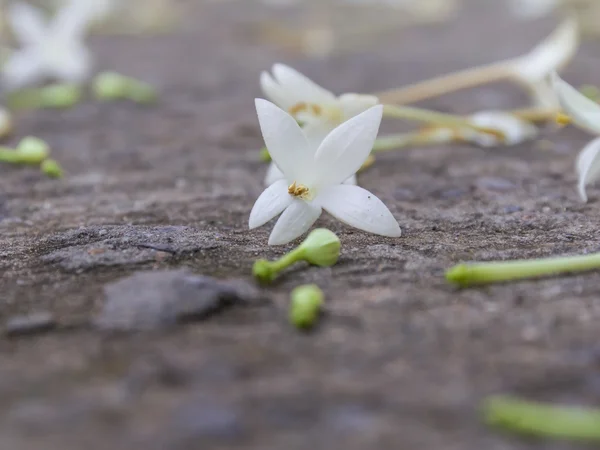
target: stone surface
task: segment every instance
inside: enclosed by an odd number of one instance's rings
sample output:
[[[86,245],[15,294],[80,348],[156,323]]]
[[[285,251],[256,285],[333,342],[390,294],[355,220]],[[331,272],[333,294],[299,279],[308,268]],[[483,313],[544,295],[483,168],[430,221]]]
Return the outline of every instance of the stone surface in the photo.
[[[158,271],[140,272],[105,286],[105,301],[99,315],[94,321],[95,326],[103,330],[123,331],[146,330],[172,326],[179,322],[203,319],[225,308],[237,305],[257,305],[264,296],[257,288],[244,281],[222,281],[206,276],[198,276],[186,270],[173,270],[169,271]]]
[[[42,333],[51,330],[57,325],[54,316],[48,312],[38,312],[30,314],[10,317],[5,324],[4,331],[7,336],[21,336]]]

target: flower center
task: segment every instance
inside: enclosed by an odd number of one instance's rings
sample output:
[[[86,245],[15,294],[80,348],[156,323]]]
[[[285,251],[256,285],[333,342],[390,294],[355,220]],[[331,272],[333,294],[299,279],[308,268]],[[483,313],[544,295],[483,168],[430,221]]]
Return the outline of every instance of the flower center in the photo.
[[[301,198],[306,200],[310,198],[310,191],[308,187],[304,185],[300,184],[298,184],[294,181],[288,188],[288,193],[293,196]]]
[[[326,106],[314,103],[300,102],[289,108],[288,111],[292,116],[298,120],[305,122],[306,118],[313,119],[323,119],[332,121],[337,123],[341,123],[343,118],[342,116],[342,112],[337,106]]]

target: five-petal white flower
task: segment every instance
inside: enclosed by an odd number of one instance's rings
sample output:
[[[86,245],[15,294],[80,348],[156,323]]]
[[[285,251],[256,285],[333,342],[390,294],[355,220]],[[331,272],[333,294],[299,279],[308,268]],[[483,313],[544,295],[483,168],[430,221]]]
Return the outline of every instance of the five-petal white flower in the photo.
[[[260,82],[263,92],[267,98],[293,116],[303,127],[309,140],[318,146],[328,133],[340,124],[379,103],[378,97],[353,93],[343,94],[339,97],[314,82],[294,69],[283,64],[275,64],[272,69],[272,75],[265,71],[261,73]],[[284,176],[274,163],[270,165],[264,184],[269,185]],[[353,177],[346,181],[350,184],[356,184],[356,179]]]
[[[89,20],[89,14],[85,13],[85,9],[72,4],[68,4],[60,10],[49,24],[40,10],[26,3],[18,2],[12,4],[8,12],[8,16],[11,27],[15,35],[22,45],[22,49],[13,53],[6,62],[2,69],[2,80],[8,89],[17,89],[27,85],[36,83],[48,78],[69,82],[81,82],[89,75],[92,64],[92,57],[85,45],[83,40]]]
[[[351,226],[376,234],[392,237],[400,236],[401,232],[399,225],[389,210],[378,197],[363,188],[341,184],[359,169],[371,152],[382,119],[383,107],[378,104],[338,126],[325,137],[317,148],[292,116],[267,100],[256,99],[256,108],[264,140],[273,160],[286,177],[272,184],[259,196],[250,214],[249,229],[261,226],[283,212],[272,231],[268,245],[281,245],[291,241],[305,233],[319,217],[324,209],[339,220]]]
[[[600,135],[600,105],[589,99],[572,86],[564,81],[557,74],[553,74],[553,86],[563,110],[571,119],[575,125],[593,134]],[[582,201],[587,202],[586,186],[596,181],[600,178],[600,137],[589,143],[579,154],[576,163],[576,170],[578,177],[578,191]]]

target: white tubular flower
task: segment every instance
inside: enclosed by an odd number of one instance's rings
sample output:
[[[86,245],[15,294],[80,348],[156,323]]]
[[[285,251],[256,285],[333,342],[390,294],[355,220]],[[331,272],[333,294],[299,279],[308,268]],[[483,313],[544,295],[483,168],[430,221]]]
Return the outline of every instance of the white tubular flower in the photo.
[[[92,62],[91,54],[86,47],[83,40],[88,22],[88,15],[82,13],[82,9],[68,5],[59,11],[50,23],[47,23],[41,11],[34,7],[25,3],[20,2],[12,4],[8,12],[11,28],[23,46],[21,50],[12,54],[6,62],[2,70],[2,77],[3,81],[9,89],[17,89],[27,85],[39,82],[48,77],[60,81],[80,83],[90,74]]]
[[[249,229],[260,227],[281,213],[269,239],[269,245],[280,245],[290,242],[305,233],[319,217],[324,209],[339,220],[358,229],[385,236],[398,237],[401,233],[399,225],[383,202],[370,192],[361,187],[341,184],[358,170],[369,155],[377,135],[383,112],[382,106],[375,106],[342,124],[329,133],[317,148],[313,144],[291,115],[266,100],[256,99],[256,108],[264,140],[273,160],[286,177],[270,185],[258,198],[251,211],[249,221]]]
[[[577,19],[569,17],[547,38],[526,55],[515,60],[512,64],[512,70],[516,78],[526,84],[530,89],[537,106],[553,108],[557,106],[557,101],[552,89],[547,80],[551,74],[558,71],[568,64],[576,52],[580,41],[580,32]]]
[[[517,145],[521,143],[535,138],[538,134],[538,128],[529,122],[518,118],[511,114],[497,111],[484,111],[475,114],[470,117],[473,124],[482,127],[498,131],[499,135],[495,136],[489,133],[478,132],[471,129],[467,129],[459,130],[458,135],[459,138],[483,147],[508,146]]]
[[[555,73],[552,80],[554,89],[565,114],[569,116],[573,123],[577,126],[593,134],[600,135],[600,105],[589,99],[572,86],[564,81]],[[600,178],[600,139],[595,139],[586,146],[579,154],[576,165],[576,170],[578,177],[578,191],[582,201],[587,202],[586,186],[595,182]]]
[[[282,64],[275,64],[272,69],[273,76],[267,72],[262,73],[260,79],[261,87],[266,97],[278,106],[285,110],[301,124],[314,139],[321,140],[338,125],[379,103],[378,97],[351,93],[347,93],[338,97],[334,94],[318,85],[308,78],[292,68]]]

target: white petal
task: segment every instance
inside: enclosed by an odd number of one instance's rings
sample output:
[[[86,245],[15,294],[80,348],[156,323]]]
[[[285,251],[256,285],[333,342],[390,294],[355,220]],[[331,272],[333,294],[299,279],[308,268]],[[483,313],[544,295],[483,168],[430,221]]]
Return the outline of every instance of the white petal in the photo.
[[[273,104],[263,99],[256,99],[255,103],[262,133],[267,148],[273,160],[289,182],[298,181],[308,172],[312,169],[314,150],[311,150],[307,138],[293,117]]]
[[[286,110],[293,106],[295,103],[294,97],[286,94],[285,90],[275,81],[269,73],[263,71],[260,76],[260,83],[262,91],[267,98],[278,106]]]
[[[278,215],[292,203],[293,197],[288,194],[288,189],[287,182],[283,180],[279,180],[272,184],[259,196],[254,205],[250,214],[249,221],[249,229],[260,227]]]
[[[43,79],[45,75],[42,61],[40,56],[35,47],[31,47],[14,53],[11,55],[2,68],[2,80],[8,89],[18,89],[24,86],[35,83]]]
[[[52,35],[60,39],[67,41],[74,39],[82,39],[93,17],[94,19],[95,11],[89,6],[80,1],[72,1],[61,8],[54,17],[51,24]],[[88,4],[93,4],[94,0],[88,0]]]
[[[566,114],[573,120],[574,124],[587,131],[596,134],[600,134],[600,105],[591,100],[582,94],[569,84],[564,81],[554,72],[552,79],[554,89],[557,94],[560,104]]]
[[[516,60],[514,67],[516,74],[521,78],[530,82],[540,81],[549,76],[552,72],[557,71],[563,67],[569,62],[576,52],[579,44],[579,29],[577,19],[571,17],[567,19],[547,38],[526,55]]]
[[[493,129],[500,132],[504,135],[505,139],[501,140],[497,137],[481,132],[466,133],[466,139],[484,147],[489,147],[503,145],[516,145],[536,137],[538,133],[538,129],[531,123],[507,113],[494,111],[482,111],[471,116],[471,122],[478,126]]]
[[[583,202],[587,202],[586,186],[595,182],[600,178],[600,138],[592,141],[581,151],[577,159],[576,165],[576,169],[578,176],[578,192]]]
[[[315,177],[315,185],[320,188],[341,183],[346,179],[357,172],[372,150],[381,122],[383,109],[382,105],[377,105],[343,123],[331,132],[324,140],[316,152],[314,157],[316,166]]]
[[[45,19],[41,11],[37,8],[25,2],[17,2],[10,5],[8,12],[8,17],[12,30],[23,45],[40,44],[43,40],[47,38],[47,27]]]
[[[379,100],[376,96],[351,93],[347,93],[340,96],[338,100],[344,116],[344,121],[357,115],[378,104]]]
[[[61,54],[55,56],[47,62],[48,70],[50,75],[59,80],[70,82],[79,83],[88,78],[92,68],[92,60],[91,53],[82,45],[75,41],[65,45]]]
[[[285,177],[281,171],[277,166],[275,163],[271,162],[267,171],[264,182],[265,185],[268,186],[272,185],[275,182],[279,180],[285,180]]]
[[[357,185],[357,179],[356,174],[354,174],[343,182],[343,184],[350,185]]]
[[[392,237],[398,237],[402,234],[398,223],[389,210],[380,199],[368,191],[358,186],[339,185],[330,187],[320,193],[317,199],[324,209],[339,220],[353,227],[375,234]]]
[[[272,71],[274,76],[278,83],[287,91],[294,93],[295,97],[301,101],[308,103],[312,103],[321,104],[335,101],[336,97],[333,93],[323,88],[305,76],[289,66],[282,64],[274,64]]]
[[[533,99],[534,106],[541,108],[550,109],[558,109],[560,106],[557,95],[550,83],[545,79],[545,80],[531,84],[529,87],[531,95]]]
[[[290,206],[289,205],[278,220],[269,238],[268,245],[282,245],[292,241],[306,232],[320,216],[322,211],[321,207],[315,203],[311,203],[301,200],[295,199]]]

